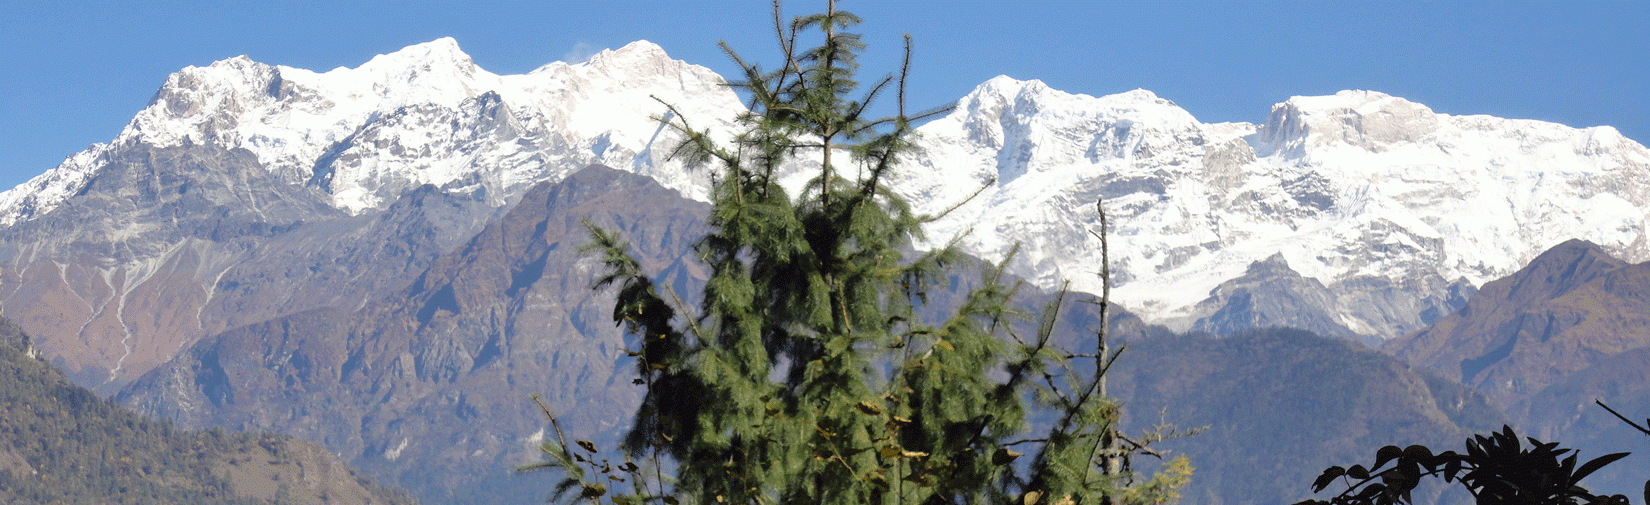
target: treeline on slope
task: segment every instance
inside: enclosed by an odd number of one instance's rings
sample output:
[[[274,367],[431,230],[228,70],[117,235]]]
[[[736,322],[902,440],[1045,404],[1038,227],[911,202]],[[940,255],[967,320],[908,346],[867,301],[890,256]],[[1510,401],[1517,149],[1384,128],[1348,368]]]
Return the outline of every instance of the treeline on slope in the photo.
[[[284,482],[279,477],[297,467],[318,465],[304,460],[303,447],[284,435],[227,432],[221,429],[190,431],[174,429],[170,421],[147,419],[70,382],[62,372],[36,356],[28,336],[12,323],[0,317],[0,503],[81,504],[229,504],[244,505],[298,503],[416,503],[404,493],[384,488],[352,475],[358,489],[321,489]],[[371,495],[364,500],[358,495],[362,490]]]

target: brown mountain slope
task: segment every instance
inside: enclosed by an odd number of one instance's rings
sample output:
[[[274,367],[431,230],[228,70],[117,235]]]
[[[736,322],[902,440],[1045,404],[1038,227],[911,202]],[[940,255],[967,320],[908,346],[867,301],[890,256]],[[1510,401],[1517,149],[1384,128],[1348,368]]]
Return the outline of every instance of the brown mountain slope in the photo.
[[[1172,336],[1131,341],[1114,370],[1110,393],[1123,402],[1131,431],[1148,429],[1162,419],[1183,426],[1209,426],[1205,433],[1164,443],[1160,447],[1188,455],[1196,469],[1182,504],[1289,504],[1310,496],[1310,483],[1326,467],[1366,461],[1382,445],[1426,444],[1432,447],[1456,447],[1471,434],[1500,427],[1505,420],[1482,395],[1353,342],[1290,329],[1253,330],[1232,337]],[[1435,497],[1417,496],[1422,504]]]
[[[544,477],[516,475],[511,469],[539,457],[533,441],[545,435],[545,421],[528,396],[541,393],[560,414],[567,432],[595,440],[614,439],[628,424],[642,389],[630,383],[625,340],[612,321],[612,291],[591,291],[600,260],[579,250],[590,239],[581,223],[585,218],[623,234],[643,265],[694,307],[704,277],[689,248],[701,234],[707,206],[685,199],[644,177],[603,167],[590,167],[561,182],[534,187],[516,206],[465,244],[440,256],[403,291],[365,304],[360,310],[316,309],[211,335],[121,392],[120,401],[187,425],[276,430],[323,442],[373,475],[400,483],[430,503],[538,503],[551,488]],[[1085,296],[1068,297],[1059,334],[1082,340],[1097,316]],[[931,307],[955,306],[979,278],[977,270],[951,276],[952,289],[930,294]],[[1134,335],[1146,330],[1140,319],[1115,311],[1113,329]],[[1023,303],[1040,307],[1053,297],[1029,292]]]
[[[157,147],[138,143],[118,148],[81,194],[45,216],[0,228],[0,310],[37,338],[36,345],[77,383],[107,395],[188,347],[202,336],[304,310],[333,306],[355,309],[367,300],[403,287],[439,253],[470,239],[494,211],[480,192],[457,194],[426,187],[408,192],[386,210],[351,216],[326,204],[327,195],[313,188],[291,185],[270,174],[249,151],[210,146]]]
[[[1588,368],[1604,358],[1634,348],[1650,346],[1650,264],[1628,265],[1611,257],[1591,243],[1573,239],[1548,250],[1515,274],[1486,284],[1462,309],[1418,333],[1390,341],[1382,348],[1403,359],[1479,389],[1500,405],[1508,406],[1529,398],[1569,374]]]
[[[679,292],[691,294],[690,279],[701,276],[686,254],[707,209],[646,178],[602,167],[589,167],[558,183],[538,185],[502,218],[491,223],[467,243],[439,257],[407,287],[353,311],[328,308],[297,313],[210,336],[121,392],[120,401],[186,425],[277,430],[322,442],[372,474],[399,482],[430,502],[539,502],[547,489],[532,477],[516,477],[510,469],[537,457],[536,442],[546,424],[528,395],[541,394],[562,412],[566,428],[590,436],[614,433],[639,399],[640,389],[621,378],[625,340],[611,321],[611,293],[589,290],[600,262],[579,250],[588,240],[583,219],[623,232],[648,271],[664,276]]]
[[[586,218],[623,233],[644,265],[691,304],[704,276],[687,251],[701,229],[706,206],[686,200],[644,177],[594,166],[557,183],[535,187],[516,206],[466,244],[440,256],[409,287],[354,310],[319,309],[286,316],[210,336],[124,390],[120,400],[186,425],[278,430],[318,440],[372,474],[402,484],[430,503],[538,503],[551,488],[543,476],[512,474],[514,466],[538,458],[531,441],[544,435],[545,422],[527,395],[543,393],[574,436],[609,440],[625,428],[641,390],[627,381],[625,340],[611,321],[612,294],[588,289],[600,265],[578,248],[589,241],[580,221]],[[1173,336],[1116,310],[1112,335],[1136,341],[1113,385],[1139,421],[1156,421],[1159,407],[1170,405],[1169,420],[1183,425],[1220,423],[1215,430],[1176,447],[1201,459],[1197,503],[1263,503],[1292,501],[1321,467],[1362,458],[1381,444],[1414,441],[1459,443],[1462,424],[1489,426],[1483,400],[1456,386],[1409,372],[1400,362],[1350,343],[1291,333],[1275,338],[1243,337],[1221,340]],[[1057,334],[1080,350],[1096,318],[1086,295],[1069,296]],[[954,289],[931,294],[930,303],[939,308],[958,302],[978,275],[961,271],[949,279]],[[1267,440],[1289,445],[1276,459],[1264,459]],[[1051,296],[1028,292],[1021,305],[1040,308]]]
[[[329,504],[380,504],[413,503],[404,493],[382,489],[365,481],[318,444],[270,434],[230,434],[219,430],[192,432],[174,429],[171,423],[144,418],[69,382],[65,375],[39,358],[40,352],[14,324],[0,318],[0,503],[268,504],[275,503]]]

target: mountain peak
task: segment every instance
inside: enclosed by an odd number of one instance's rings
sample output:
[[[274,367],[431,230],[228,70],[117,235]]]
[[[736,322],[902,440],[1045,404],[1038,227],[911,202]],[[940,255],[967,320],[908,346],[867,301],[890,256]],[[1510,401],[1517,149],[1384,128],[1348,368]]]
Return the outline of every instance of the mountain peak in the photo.
[[[1299,109],[1311,111],[1324,111],[1348,109],[1359,110],[1367,106],[1376,105],[1380,102],[1390,100],[1407,101],[1378,91],[1364,90],[1342,90],[1333,95],[1321,96],[1291,96],[1285,103],[1292,104]]]
[[[645,40],[639,40],[625,45],[617,49],[605,49],[593,55],[581,65],[600,73],[621,76],[639,77],[643,75],[668,74],[676,74],[685,63],[673,60],[661,46]]]
[[[664,48],[650,41],[644,39],[631,42],[615,50],[605,50],[601,53],[608,54],[613,57],[636,57],[659,58],[670,58]]]
[[[1577,239],[1570,239],[1540,254],[1518,272],[1500,281],[1509,283],[1507,295],[1519,298],[1526,302],[1533,303],[1557,297],[1581,284],[1629,264],[1612,256],[1601,247],[1588,241]],[[1485,291],[1493,291],[1492,284],[1485,287]]]
[[[1650,327],[1650,304],[1642,294],[1650,283],[1650,264],[1631,265],[1608,254],[1605,249],[1588,241],[1569,240],[1547,250],[1512,275],[1486,284],[1465,306],[1422,331],[1390,341],[1384,347],[1393,354],[1479,389],[1495,400],[1509,405],[1529,398],[1568,374],[1596,365],[1603,357],[1646,345],[1645,328]]]
[[[1151,91],[1140,89],[1098,97],[1082,94],[1070,93],[1056,89],[1037,79],[1021,80],[1000,74],[982,83],[959,101],[958,113],[990,109],[997,109],[986,115],[999,119],[1005,106],[1015,113],[1030,114],[1045,109],[1072,109],[1118,117],[1131,116],[1132,121],[1154,122],[1147,118],[1156,117],[1173,123],[1196,122],[1194,118],[1172,101],[1160,97]]]
[[[470,56],[462,51],[455,40],[450,37],[443,37],[428,42],[411,45],[391,53],[378,55],[356,69],[354,73],[364,73],[375,76],[377,82],[388,84],[393,83],[422,83],[418,87],[433,88],[445,88],[471,79],[481,71],[474,63]],[[468,88],[459,84],[459,89]],[[462,95],[471,95],[466,91]]]
[[[216,61],[207,66],[210,68],[241,69],[263,66],[263,64],[257,62],[244,54]],[[197,67],[188,67],[192,69]]]
[[[1029,80],[1022,80],[1016,79],[1005,74],[1000,74],[982,83],[982,86],[994,86],[1017,85],[1032,82],[1041,82],[1035,79]]]
[[[1301,276],[1290,267],[1287,260],[1281,252],[1277,252],[1264,259],[1253,262],[1248,266],[1247,273],[1253,276],[1265,275],[1269,274],[1290,276],[1291,277],[1297,277]]]
[[[387,65],[402,65],[415,62],[447,62],[473,65],[470,56],[461,49],[455,39],[451,37],[442,37],[427,42],[411,45],[390,53],[377,55],[362,66]]]
[[[1362,90],[1344,90],[1328,96],[1295,96],[1273,107],[1266,124],[1259,133],[1260,145],[1271,153],[1286,152],[1300,155],[1307,146],[1349,145],[1372,151],[1383,151],[1391,145],[1422,140],[1439,129],[1440,122],[1436,113],[1426,106],[1379,92]]]
[[[1060,100],[1083,95],[1074,95],[1054,89],[1037,79],[1021,80],[1004,75],[999,75],[981,83],[958,101],[958,110],[973,109],[982,106],[989,108],[997,108],[1003,105],[1034,110],[1041,108],[1039,104],[1053,100]]]
[[[1174,102],[1163,99],[1151,91],[1142,88],[1138,88],[1130,91],[1109,95],[1116,98],[1149,103],[1161,103],[1166,102],[1170,104]]]

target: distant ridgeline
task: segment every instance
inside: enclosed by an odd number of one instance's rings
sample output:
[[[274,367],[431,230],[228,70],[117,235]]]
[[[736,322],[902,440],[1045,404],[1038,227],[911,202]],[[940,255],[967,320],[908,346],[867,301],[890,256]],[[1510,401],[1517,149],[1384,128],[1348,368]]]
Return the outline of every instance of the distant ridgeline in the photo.
[[[376,486],[335,460],[331,454],[317,445],[277,434],[228,433],[220,429],[194,432],[174,429],[170,422],[147,419],[68,381],[64,374],[38,357],[27,336],[9,320],[0,319],[0,503],[266,504],[275,503],[378,504],[416,503],[404,493]]]

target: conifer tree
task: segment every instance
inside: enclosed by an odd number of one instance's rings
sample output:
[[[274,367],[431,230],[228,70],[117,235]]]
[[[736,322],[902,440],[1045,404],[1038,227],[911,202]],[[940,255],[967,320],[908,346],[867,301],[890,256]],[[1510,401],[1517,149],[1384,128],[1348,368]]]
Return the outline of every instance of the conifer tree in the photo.
[[[1119,406],[1103,394],[1103,373],[1117,356],[1098,347],[1083,355],[1059,349],[1051,340],[1058,303],[1051,304],[1035,334],[1022,338],[1012,328],[1011,287],[1001,278],[1002,264],[987,269],[982,283],[945,317],[930,321],[918,315],[929,291],[965,260],[953,247],[911,254],[928,220],[884,184],[911,147],[912,123],[945,112],[948,107],[908,114],[903,106],[911,44],[898,74],[874,82],[855,100],[857,55],[865,46],[849,29],[860,21],[831,2],[825,12],[782,22],[776,2],[773,22],[783,61],[766,70],[722,45],[744,72],[734,85],[749,96],[749,111],[738,118],[743,129],[724,146],[672,108],[664,121],[687,138],[673,154],[695,165],[716,167],[708,232],[693,247],[710,272],[697,310],[654,283],[615,233],[590,225],[593,244],[609,270],[597,285],[618,287],[613,316],[640,344],[630,352],[646,394],[620,451],[604,453],[587,440],[569,446],[557,427],[557,440],[545,443],[545,463],[565,473],[557,495],[574,490],[593,503],[905,503],[1152,503],[1172,500],[1192,469],[1181,457],[1152,479],[1140,483],[1122,462],[1146,449],[1147,440],[1127,439],[1117,429]],[[778,184],[780,171],[801,166],[818,171],[799,196]],[[897,114],[874,119],[866,115],[873,100],[894,92]],[[1048,408],[1058,420],[1042,434],[1029,434],[1028,414]],[[822,37],[817,47],[798,47],[804,35]],[[602,454],[622,454],[623,463],[602,459]],[[1076,366],[1077,359],[1093,359],[1092,367]]]

